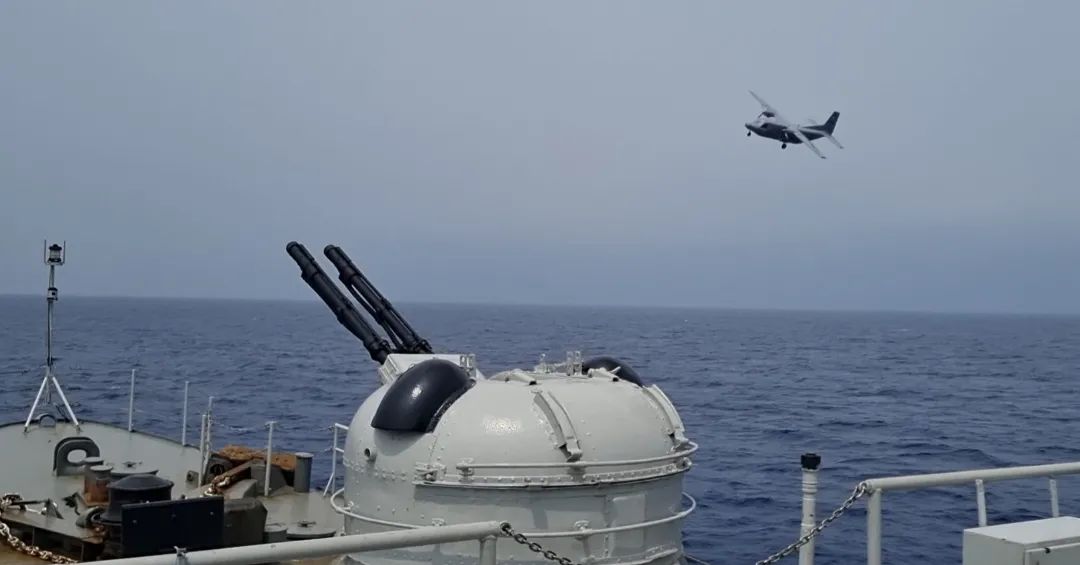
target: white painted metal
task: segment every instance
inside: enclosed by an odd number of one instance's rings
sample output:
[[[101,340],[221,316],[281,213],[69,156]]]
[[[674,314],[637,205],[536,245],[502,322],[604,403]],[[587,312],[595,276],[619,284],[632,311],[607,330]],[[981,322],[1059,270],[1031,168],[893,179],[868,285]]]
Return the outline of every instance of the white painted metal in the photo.
[[[127,431],[129,432],[133,431],[134,399],[135,391],[136,369],[132,369],[131,374],[129,390],[128,422],[127,427]]]
[[[186,380],[184,384],[183,404],[181,428],[181,445],[186,446],[187,425],[189,394],[189,389],[190,381]]]
[[[496,565],[497,557],[496,551],[497,539],[495,536],[488,536],[481,539],[479,562],[480,565]]]
[[[204,479],[204,471],[206,467],[206,452],[207,442],[206,440],[208,415],[204,413],[200,417],[201,422],[199,444],[199,456],[200,462],[198,472],[198,484],[202,486]]]
[[[575,355],[562,372],[514,371],[480,379],[444,412],[433,432],[425,434],[392,433],[371,428],[372,418],[389,385],[380,386],[358,409],[347,432],[343,457],[346,479],[340,504],[336,495],[331,501],[345,515],[345,531],[350,534],[495,519],[507,520],[528,537],[546,539],[545,547],[576,561],[589,559],[628,563],[682,553],[682,521],[695,509],[694,501],[682,493],[682,480],[696,446],[681,436],[681,421],[673,407],[667,409],[658,388],[647,389],[597,370],[592,377],[571,371],[580,365]],[[384,382],[391,382],[404,369],[432,356],[396,356],[380,372]],[[429,552],[401,550],[391,556],[395,564],[451,562]],[[501,560],[531,560],[537,557],[526,548],[516,545],[500,550]],[[364,555],[365,564],[381,565],[392,560],[390,555]],[[461,363],[460,355],[439,357]],[[476,547],[467,559],[479,559]]]
[[[337,470],[338,430],[339,432],[338,424],[336,423],[331,427],[333,436],[331,450],[331,468],[330,475],[323,491],[324,497],[328,494],[334,483]]]
[[[977,513],[979,526],[987,526],[987,513],[984,481],[978,478],[975,482],[977,497]]]
[[[339,454],[344,456],[345,450],[339,447],[339,431],[344,431],[347,435],[349,427],[339,423],[334,423],[331,428],[333,433],[332,445],[330,449],[331,457],[331,472],[323,491],[323,497],[329,495],[335,483],[337,476],[337,463]]]
[[[479,463],[471,461],[463,461],[455,467],[460,471],[467,471],[475,469],[573,469],[596,468],[616,466],[630,466],[662,462],[674,463],[695,453],[699,447],[696,443],[688,441],[685,449],[663,455],[633,459],[602,461],[535,462],[499,463]]]
[[[31,407],[24,425],[24,432],[29,430],[29,427],[41,398],[46,388],[50,383],[49,369],[46,367],[46,374],[39,386],[39,388]]]
[[[200,446],[202,457],[200,468],[200,486],[204,471],[208,465],[212,452],[212,437],[213,417],[212,413],[214,396],[208,396],[207,410],[203,417],[203,424],[204,430]]]
[[[690,515],[696,508],[696,499],[684,492],[683,497],[688,505],[678,512],[656,520],[606,528],[588,528],[582,525],[578,528],[564,531],[532,531],[522,532],[529,538],[564,538],[585,537],[597,535],[648,529],[655,526],[681,520]],[[334,493],[331,499],[331,504],[336,511],[346,517],[373,524],[399,529],[413,529],[421,527],[417,525],[380,519],[360,514],[351,510],[352,506],[341,500],[345,489],[340,489]]]
[[[265,471],[263,495],[265,496],[269,496],[270,488],[270,481],[272,465],[272,444],[275,421],[268,421],[266,425],[268,429],[268,435],[265,459]]]
[[[64,264],[66,253],[66,240],[56,255],[52,256],[46,240],[43,244],[43,260],[49,267],[49,279],[46,297],[47,303],[46,363],[44,376],[24,425],[24,432],[28,432],[38,406],[44,393],[46,406],[51,403],[51,386],[55,388],[63,403],[68,417],[78,431],[80,424],[54,372],[54,358],[52,354],[52,344],[54,324],[54,305],[58,298],[58,292],[55,286],[55,268]]]
[[[50,371],[50,376],[53,384],[65,408],[68,415],[76,429],[81,429],[81,426],[61,386],[54,373]]]
[[[1049,484],[1050,500],[1051,510],[1051,516],[1056,517],[1060,516],[1057,482],[1056,477],[1049,477]]]
[[[484,548],[484,565],[495,564],[495,536],[501,535],[501,523],[492,521],[398,531],[274,543],[191,552],[99,561],[98,565],[175,565],[179,562],[189,565],[253,565],[303,559],[311,559],[380,550],[474,541]]]
[[[971,470],[952,472],[914,475],[872,479],[865,481],[870,490],[911,490],[967,483],[980,479],[987,481],[1007,480],[1062,475],[1080,474],[1080,461],[1054,464]]]
[[[963,484],[976,481],[980,524],[986,524],[984,482],[1041,477],[1046,477],[1052,480],[1050,491],[1052,514],[1057,508],[1057,490],[1055,476],[1080,474],[1080,462],[958,471],[954,472],[926,474],[869,479],[863,483],[871,494],[868,505],[867,522],[867,565],[881,565],[881,496],[884,491],[913,490]]]
[[[378,369],[381,384],[388,384],[392,382],[400,375],[416,364],[431,359],[439,359],[449,361],[456,364],[460,364],[462,360],[462,356],[458,354],[406,354],[396,353],[388,356],[386,360]],[[477,370],[474,375],[477,379],[482,379],[485,377]]]
[[[809,469],[804,467],[802,475],[802,517],[800,529],[800,536],[806,536],[816,525],[816,495],[818,491],[818,469]],[[812,538],[808,543],[801,547],[799,551],[799,565],[813,565],[814,561],[815,543]]]
[[[867,565],[882,565],[882,544],[881,540],[882,524],[882,490],[872,490],[868,503],[867,518]]]
[[[1060,517],[966,529],[963,534],[963,565],[1043,565],[1080,562],[1080,517]]]

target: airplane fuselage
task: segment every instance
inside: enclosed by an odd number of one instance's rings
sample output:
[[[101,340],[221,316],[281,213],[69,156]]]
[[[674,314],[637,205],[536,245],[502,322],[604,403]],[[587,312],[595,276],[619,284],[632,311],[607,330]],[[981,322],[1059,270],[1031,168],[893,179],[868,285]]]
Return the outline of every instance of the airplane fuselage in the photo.
[[[777,124],[768,122],[751,122],[744,125],[751,132],[762,137],[776,140],[782,143],[801,144],[802,142],[799,138],[792,134],[787,132],[785,128]],[[823,137],[823,133],[816,133],[804,128],[803,133],[805,137],[812,141]]]

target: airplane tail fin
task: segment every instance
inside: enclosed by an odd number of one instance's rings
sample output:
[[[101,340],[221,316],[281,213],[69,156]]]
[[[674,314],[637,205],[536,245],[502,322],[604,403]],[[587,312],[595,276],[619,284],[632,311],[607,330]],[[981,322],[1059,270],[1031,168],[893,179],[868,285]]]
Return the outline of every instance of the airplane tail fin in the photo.
[[[827,121],[820,127],[831,135],[834,130],[839,117],[839,112],[833,111]]]

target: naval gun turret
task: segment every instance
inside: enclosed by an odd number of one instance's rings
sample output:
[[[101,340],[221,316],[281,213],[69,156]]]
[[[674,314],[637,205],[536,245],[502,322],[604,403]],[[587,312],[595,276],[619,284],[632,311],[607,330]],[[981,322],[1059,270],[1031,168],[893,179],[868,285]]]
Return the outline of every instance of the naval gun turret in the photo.
[[[679,413],[662,391],[622,361],[606,356],[585,359],[573,351],[563,363],[541,363],[529,369],[511,369],[485,377],[469,354],[436,353],[337,246],[326,246],[325,253],[338,270],[340,280],[387,336],[383,338],[326,275],[302,245],[292,242],[287,247],[306,281],[378,363],[381,385],[360,405],[350,424],[344,451],[345,487],[333,495],[333,507],[345,517],[345,533],[365,533],[494,520],[509,523],[508,536],[497,541],[498,560],[520,564],[550,562],[510,533],[516,533],[575,563],[642,565],[684,562],[681,526],[696,504],[681,488],[697,446],[687,438]],[[352,555],[348,561],[370,565],[452,564],[477,561],[477,543],[459,543]]]

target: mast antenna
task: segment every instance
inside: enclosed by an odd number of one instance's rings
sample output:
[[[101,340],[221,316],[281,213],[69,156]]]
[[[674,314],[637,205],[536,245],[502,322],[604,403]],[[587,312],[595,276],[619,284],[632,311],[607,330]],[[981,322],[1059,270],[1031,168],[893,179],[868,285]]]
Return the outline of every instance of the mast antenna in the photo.
[[[49,284],[46,295],[47,303],[46,365],[45,373],[34,401],[24,425],[24,434],[28,431],[44,393],[45,397],[44,405],[50,405],[52,398],[52,391],[54,387],[61,400],[69,418],[77,430],[82,429],[70,405],[54,372],[54,360],[52,348],[54,308],[55,304],[58,299],[58,291],[55,285],[55,273],[56,267],[64,265],[66,257],[66,240],[62,245],[54,243],[50,246],[46,240],[43,244],[43,256],[44,262],[49,268]]]

